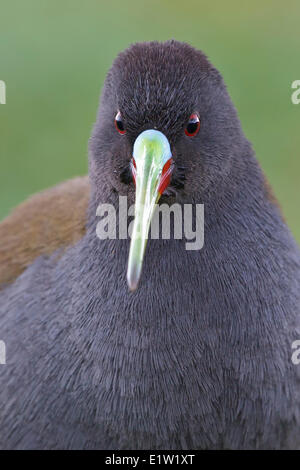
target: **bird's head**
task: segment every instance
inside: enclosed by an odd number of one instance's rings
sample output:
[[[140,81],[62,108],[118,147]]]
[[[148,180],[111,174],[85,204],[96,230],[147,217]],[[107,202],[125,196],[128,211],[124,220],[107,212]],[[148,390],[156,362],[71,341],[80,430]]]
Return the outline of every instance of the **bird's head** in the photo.
[[[158,201],[188,203],[205,201],[205,196],[218,193],[225,179],[229,177],[233,159],[243,137],[238,118],[220,74],[209,62],[203,53],[186,44],[175,41],[168,41],[164,43],[155,42],[135,44],[118,56],[108,74],[103,89],[98,116],[90,142],[90,177],[95,197],[103,184],[110,185],[111,189],[128,196],[130,202],[135,202],[135,220],[130,249],[128,271],[128,283],[132,289],[136,288],[140,274],[149,228],[155,205]]]

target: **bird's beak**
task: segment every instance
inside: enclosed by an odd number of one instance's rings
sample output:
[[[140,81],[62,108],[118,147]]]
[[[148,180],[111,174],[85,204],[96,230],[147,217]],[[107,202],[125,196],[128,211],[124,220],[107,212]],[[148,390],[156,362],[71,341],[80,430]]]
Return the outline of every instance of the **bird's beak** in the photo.
[[[132,171],[136,186],[135,216],[131,238],[130,250],[129,254],[127,276],[128,285],[131,291],[134,291],[137,287],[141,273],[144,254],[147,242],[148,234],[151,221],[156,205],[161,195],[169,184],[172,170],[172,156],[169,141],[163,133],[155,130],[148,130],[141,133],[137,138],[134,144],[133,151],[133,158],[131,162]]]

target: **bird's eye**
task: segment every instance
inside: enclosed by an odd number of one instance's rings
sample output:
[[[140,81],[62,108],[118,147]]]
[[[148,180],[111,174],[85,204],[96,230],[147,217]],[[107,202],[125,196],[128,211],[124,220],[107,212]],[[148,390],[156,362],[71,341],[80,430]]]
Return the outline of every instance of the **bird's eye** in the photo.
[[[121,134],[125,134],[126,131],[125,128],[121,113],[118,111],[115,118],[115,126],[119,133]]]
[[[189,120],[185,129],[185,134],[190,137],[191,137],[195,136],[198,132],[200,128],[200,121],[199,117],[197,113],[192,113],[189,119]]]

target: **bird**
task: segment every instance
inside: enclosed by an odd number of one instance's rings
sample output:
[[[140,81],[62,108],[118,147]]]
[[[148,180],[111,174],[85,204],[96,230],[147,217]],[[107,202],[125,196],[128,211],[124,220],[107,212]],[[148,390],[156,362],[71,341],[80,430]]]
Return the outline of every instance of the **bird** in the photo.
[[[300,337],[299,305],[300,253],[252,148],[244,133],[237,113],[222,77],[203,52],[186,43],[170,40],[135,43],[119,54],[108,72],[102,91],[98,113],[89,143],[89,176],[69,181],[34,196],[19,207],[0,224],[1,241],[0,338],[6,344],[6,365],[0,365],[0,449],[170,449],[295,449],[300,447],[300,369],[292,361],[292,343]],[[169,238],[150,238],[149,229],[157,207],[174,205],[182,209],[187,205],[204,208],[203,226],[204,242],[201,249],[186,250],[186,238],[176,238],[172,229]],[[99,208],[109,204],[118,214],[121,195],[134,207],[134,214],[125,222],[132,225],[131,237],[98,237]]]

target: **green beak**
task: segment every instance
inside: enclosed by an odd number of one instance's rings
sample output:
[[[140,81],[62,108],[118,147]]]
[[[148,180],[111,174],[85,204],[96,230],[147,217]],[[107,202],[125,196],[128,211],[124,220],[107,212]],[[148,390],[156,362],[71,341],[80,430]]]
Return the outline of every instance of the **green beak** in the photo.
[[[168,185],[170,181],[171,171],[171,152],[169,142],[164,134],[155,130],[146,130],[139,135],[134,143],[132,169],[136,187],[135,216],[131,239],[130,249],[128,263],[127,278],[129,289],[133,292],[137,287],[141,273],[144,254],[147,242],[150,225],[156,204],[164,190]]]

